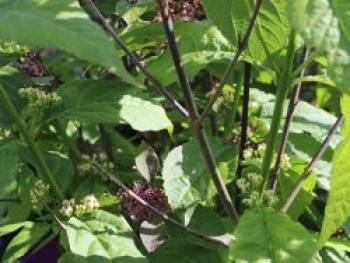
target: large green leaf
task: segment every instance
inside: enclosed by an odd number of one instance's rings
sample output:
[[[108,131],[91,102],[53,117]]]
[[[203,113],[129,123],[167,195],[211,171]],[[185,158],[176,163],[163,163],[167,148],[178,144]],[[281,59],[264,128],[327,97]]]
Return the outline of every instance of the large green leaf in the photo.
[[[286,263],[313,262],[312,259],[317,250],[316,242],[313,239],[312,235],[298,223],[291,220],[287,215],[274,212],[270,210],[254,209],[256,210],[246,211],[240,222],[235,230],[235,237],[236,241],[232,251],[233,257],[237,263],[244,262],[254,263],[255,262],[271,262],[276,263],[281,262]]]
[[[278,50],[285,46],[288,34],[289,34],[289,27],[285,13],[286,1],[274,0],[264,0],[260,12],[250,38],[247,54],[259,61],[263,61]],[[248,26],[256,1],[244,0],[202,0],[206,13],[209,18],[219,29],[223,34],[234,46],[238,45],[239,36],[243,37],[244,32]]]
[[[350,165],[348,158],[350,151],[350,96],[343,97],[342,106],[342,110],[345,116],[345,123],[342,131],[345,137],[344,141],[342,143],[336,150],[334,155],[332,172],[331,177],[331,187],[325,212],[325,216],[320,237],[320,243],[324,243],[334,231],[345,223],[350,214],[350,189],[348,185],[348,182],[350,174]]]
[[[29,0],[25,1],[19,0],[0,0],[0,39],[8,41],[14,41],[32,47],[45,47],[63,50],[72,54],[79,58],[104,67],[114,72],[124,80],[133,84],[133,79],[126,71],[123,66],[122,62],[114,45],[100,27],[90,20],[88,16],[79,6],[78,1],[72,0]]]
[[[18,260],[28,252],[30,248],[37,244],[46,234],[49,230],[48,224],[40,223],[26,222],[23,226],[19,233],[12,239],[10,243],[7,247],[1,262],[6,263],[13,263],[18,262]]]
[[[190,142],[175,148],[169,153],[164,163],[162,174],[163,176],[165,193],[168,197],[171,208],[176,209],[186,207],[198,202],[207,200],[212,197],[216,192],[199,146],[196,141],[192,140]],[[220,172],[224,179],[228,181],[234,177],[234,173],[237,161],[237,150],[229,146],[225,146],[220,139],[214,138],[209,141],[215,158],[216,158]]]
[[[338,45],[340,38],[340,34],[338,25],[338,21],[329,5],[329,0],[288,0],[288,16],[292,26],[303,38],[308,45],[317,47],[324,50],[335,47]]]
[[[120,216],[116,216],[107,212],[99,211],[82,220],[72,217],[68,223],[67,233],[70,250],[77,260],[77,262],[91,262],[107,263],[114,262],[118,263],[121,262],[144,263],[149,261],[139,252],[134,243],[132,230],[124,218]]]
[[[60,87],[57,92],[64,100],[64,104],[60,112],[54,113],[65,118],[86,122],[101,123],[129,123],[135,130],[144,131],[156,131],[164,129],[171,129],[172,125],[163,108],[150,100],[139,95],[140,91],[125,84],[117,84],[107,81],[82,80],[80,81],[72,81]]]

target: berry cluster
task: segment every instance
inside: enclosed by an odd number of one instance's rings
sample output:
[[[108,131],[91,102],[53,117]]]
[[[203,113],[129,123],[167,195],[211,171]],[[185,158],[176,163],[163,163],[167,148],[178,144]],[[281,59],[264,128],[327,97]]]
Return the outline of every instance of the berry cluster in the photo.
[[[169,10],[172,17],[174,21],[183,21],[198,20],[202,20],[206,18],[205,12],[201,3],[200,0],[168,0]],[[162,21],[160,14],[158,14],[154,21],[158,22]]]
[[[165,195],[163,190],[159,188],[153,187],[146,185],[141,182],[137,181],[138,182],[134,182],[133,190],[135,194],[160,211],[164,213],[169,213],[170,209],[167,198]],[[133,220],[142,221],[150,220],[154,214],[147,208],[137,202],[129,196],[126,192],[122,191],[120,194],[124,199],[122,205],[125,210],[126,214],[130,216]]]

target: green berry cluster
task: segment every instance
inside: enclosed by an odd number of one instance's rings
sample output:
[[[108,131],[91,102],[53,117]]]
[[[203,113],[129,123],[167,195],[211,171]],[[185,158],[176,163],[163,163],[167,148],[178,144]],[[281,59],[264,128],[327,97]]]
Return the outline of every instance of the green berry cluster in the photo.
[[[254,173],[248,173],[246,176],[237,180],[237,186],[241,192],[242,196],[242,203],[246,206],[250,208],[258,206],[265,206],[272,207],[277,203],[278,199],[271,190],[264,190],[261,196],[260,196],[259,192],[262,186],[263,178],[260,174]]]
[[[86,196],[81,200],[79,204],[76,204],[74,199],[66,200],[62,201],[62,206],[60,210],[60,213],[64,216],[68,218],[74,215],[78,217],[80,217],[86,214],[91,213],[97,210],[100,206],[100,204],[95,196],[91,194]]]
[[[28,103],[28,108],[39,110],[45,110],[50,108],[54,108],[62,104],[62,99],[57,93],[53,92],[48,93],[43,90],[36,88],[28,87],[30,88],[23,88],[19,89],[18,94],[19,92],[20,97],[26,99]]]
[[[39,211],[43,209],[42,201],[48,201],[49,199],[50,186],[47,184],[43,183],[43,181],[41,180],[39,180],[35,182],[33,190],[30,191],[31,200],[34,210],[38,210]]]

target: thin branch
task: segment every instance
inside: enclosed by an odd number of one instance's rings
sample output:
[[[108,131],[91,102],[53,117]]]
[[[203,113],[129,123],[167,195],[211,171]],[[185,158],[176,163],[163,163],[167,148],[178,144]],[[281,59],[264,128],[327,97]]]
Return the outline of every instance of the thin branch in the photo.
[[[173,219],[166,214],[151,205],[143,199],[141,198],[130,189],[119,179],[109,172],[103,167],[95,161],[91,161],[94,166],[102,175],[106,177],[108,181],[116,185],[126,192],[133,199],[140,204],[153,212],[159,216],[165,221],[172,224],[176,227],[184,231],[205,241],[209,242],[214,243],[221,246],[228,247],[231,245],[227,242],[223,241],[214,237],[210,237],[203,234],[187,227],[183,225],[177,221]]]
[[[182,89],[187,107],[189,111],[189,120],[194,133],[201,148],[202,153],[217,190],[222,204],[226,212],[229,216],[235,225],[238,221],[238,214],[218,169],[216,162],[211,150],[205,133],[202,125],[199,121],[199,114],[189,82],[182,64],[178,46],[176,41],[172,19],[169,13],[168,2],[164,0],[157,0],[169,46],[178,77],[179,83]]]
[[[188,113],[186,109],[173,97],[171,93],[164,89],[160,83],[157,80],[145,67],[133,53],[125,44],[118,35],[115,30],[108,22],[92,1],[93,0],[82,0],[93,14],[95,17],[104,28],[111,35],[113,39],[116,43],[126,54],[131,60],[155,87],[159,93],[161,93],[183,116],[188,117]]]
[[[277,187],[278,179],[278,175],[280,170],[281,158],[285,151],[287,143],[294,112],[297,105],[299,101],[300,90],[302,85],[301,81],[293,90],[289,103],[288,109],[281,137],[281,142],[278,151],[274,168],[271,176],[272,188],[273,192],[275,192]],[[307,60],[308,54],[308,50],[305,46],[301,57],[301,63],[299,64],[305,64],[303,63]],[[300,77],[304,76],[306,68],[305,68],[300,72]]]
[[[43,199],[41,197],[36,191],[33,187],[32,191],[34,194],[42,204],[45,208],[53,217],[60,227],[65,231],[67,230],[67,227],[59,218]]]
[[[203,122],[206,117],[210,112],[211,111],[214,104],[220,95],[224,87],[224,86],[228,81],[231,74],[234,70],[237,64],[240,57],[248,45],[249,39],[250,36],[259,13],[261,5],[262,5],[262,0],[257,0],[253,13],[248,26],[242,40],[238,45],[238,49],[233,58],[231,62],[226,70],[218,88],[217,89],[214,95],[211,99],[208,104],[203,111],[201,116],[200,118],[200,122]]]
[[[321,158],[328,147],[331,141],[335,135],[339,127],[340,127],[344,120],[344,116],[342,114],[337,120],[319,149],[315,156],[314,156],[298,181],[298,182],[283,205],[280,210],[281,212],[286,213],[302,188],[305,182],[315,167],[317,163]]]

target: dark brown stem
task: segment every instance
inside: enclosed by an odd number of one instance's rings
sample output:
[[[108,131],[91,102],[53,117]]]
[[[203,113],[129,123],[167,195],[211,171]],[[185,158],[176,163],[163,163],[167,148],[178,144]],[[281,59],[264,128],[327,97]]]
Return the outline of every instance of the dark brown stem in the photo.
[[[242,163],[244,159],[244,152],[246,148],[247,138],[248,121],[249,107],[249,92],[251,81],[251,64],[245,62],[244,65],[244,84],[243,82],[244,89],[242,110],[241,131],[240,147],[239,158],[239,163],[237,173],[237,178],[240,178],[241,176],[242,167]]]
[[[219,195],[222,205],[234,224],[238,223],[238,214],[218,169],[215,159],[212,153],[205,133],[202,125],[199,121],[199,115],[192,91],[182,63],[178,46],[175,37],[173,24],[168,7],[168,2],[164,0],[157,0],[163,23],[169,46],[178,77],[179,83],[182,89],[187,108],[189,112],[189,120],[194,133],[201,148],[203,156],[215,185]]]
[[[271,177],[272,188],[273,192],[275,192],[277,187],[278,179],[278,175],[280,170],[281,158],[285,151],[292,122],[295,109],[299,101],[299,96],[302,83],[300,82],[295,88],[292,93],[290,99],[287,113],[286,118],[284,125],[283,130],[281,137],[281,142],[278,151],[274,168]],[[308,56],[308,51],[306,47],[304,47],[303,52],[301,58],[300,64],[303,64],[306,60]],[[299,77],[300,77],[304,76],[305,72],[305,67],[301,72]]]
[[[248,26],[243,37],[242,41],[238,44],[238,48],[233,58],[225,72],[223,77],[218,88],[206,107],[205,108],[202,113],[200,119],[201,123],[211,111],[214,104],[220,95],[225,85],[228,81],[238,62],[240,57],[248,45],[249,39],[250,36],[259,13],[262,2],[262,0],[257,0],[253,13]]]
[[[116,185],[126,192],[133,199],[140,204],[153,212],[159,216],[165,221],[172,224],[176,227],[184,231],[205,241],[209,242],[214,243],[221,246],[228,247],[230,246],[230,243],[221,240],[214,237],[210,237],[203,234],[187,227],[183,225],[177,221],[173,219],[166,214],[160,211],[141,198],[137,195],[130,189],[120,180],[112,174],[105,170],[101,165],[94,161],[91,162],[97,170],[105,177],[106,177],[108,181]]]
[[[131,60],[147,78],[154,86],[157,90],[160,93],[178,110],[182,113],[183,116],[188,117],[188,113],[186,109],[173,97],[171,93],[164,89],[154,76],[150,73],[133,53],[124,43],[113,28],[104,17],[92,1],[93,0],[82,0],[87,6],[97,20],[112,37],[116,43],[126,54]]]
[[[3,197],[5,198],[0,198],[0,202],[4,202],[15,203],[21,203],[21,200],[19,198],[13,197]]]
[[[338,118],[336,122],[332,128],[316,154],[312,159],[300,178],[283,205],[280,210],[281,212],[286,213],[302,188],[305,182],[308,178],[317,163],[321,158],[328,147],[331,141],[344,120],[344,116],[343,115]]]

